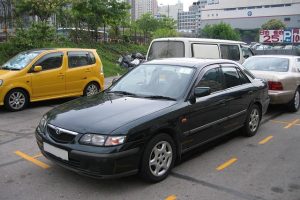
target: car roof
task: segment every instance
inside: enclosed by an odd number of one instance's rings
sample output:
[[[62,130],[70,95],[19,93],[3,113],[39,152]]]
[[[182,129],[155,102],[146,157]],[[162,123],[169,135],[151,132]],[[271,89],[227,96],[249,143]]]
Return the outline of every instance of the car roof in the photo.
[[[259,57],[274,58],[289,58],[287,59],[292,58],[300,58],[300,56],[290,55],[256,55],[251,57]]]
[[[96,49],[92,49],[76,48],[40,48],[38,49],[32,49],[27,51],[30,52],[38,52],[53,51],[57,51],[55,50],[60,51],[92,51]]]
[[[225,40],[216,39],[202,38],[193,38],[177,37],[171,37],[169,38],[162,38],[154,39],[153,42],[156,41],[169,41],[167,40],[176,41],[193,42],[197,42],[214,43],[218,43],[241,44],[247,44],[241,41]]]
[[[181,66],[197,68],[201,68],[208,65],[215,64],[222,64],[226,63],[238,65],[239,64],[235,62],[230,60],[220,59],[207,59],[189,58],[164,58],[162,59],[158,59],[146,62],[146,63],[143,64],[163,65],[170,65]]]

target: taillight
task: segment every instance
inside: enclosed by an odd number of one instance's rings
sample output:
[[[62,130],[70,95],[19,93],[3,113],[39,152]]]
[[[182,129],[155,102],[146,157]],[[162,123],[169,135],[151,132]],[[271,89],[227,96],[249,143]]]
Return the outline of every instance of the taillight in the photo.
[[[283,90],[283,87],[281,82],[268,81],[269,90]]]

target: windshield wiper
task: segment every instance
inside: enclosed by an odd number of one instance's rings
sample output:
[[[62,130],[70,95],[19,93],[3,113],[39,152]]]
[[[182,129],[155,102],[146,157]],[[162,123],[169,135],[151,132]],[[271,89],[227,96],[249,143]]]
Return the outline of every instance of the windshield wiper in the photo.
[[[152,96],[146,96],[143,98],[157,99],[163,99],[175,101],[177,100],[174,98],[168,97],[166,96],[154,95]]]
[[[115,93],[125,95],[136,96],[136,94],[124,91],[107,91],[107,93]]]

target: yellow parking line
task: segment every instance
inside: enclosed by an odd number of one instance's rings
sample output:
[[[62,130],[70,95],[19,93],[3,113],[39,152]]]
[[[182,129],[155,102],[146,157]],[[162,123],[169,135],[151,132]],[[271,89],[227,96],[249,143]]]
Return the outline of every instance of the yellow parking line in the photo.
[[[274,136],[269,136],[259,142],[259,144],[264,144],[271,140],[273,137]]]
[[[286,129],[290,128],[298,123],[299,119],[297,119],[295,120],[287,125],[288,126],[283,127]]]
[[[40,167],[44,169],[46,169],[50,168],[50,166],[30,156],[20,151],[15,151],[14,153],[19,156],[26,160],[31,162]]]
[[[272,120],[270,121],[276,123],[289,124],[289,122],[280,121],[276,120]]]
[[[176,195],[171,195],[166,198],[164,199],[167,200],[176,200],[177,199]]]
[[[217,167],[216,170],[220,171],[228,167],[237,161],[237,158],[233,158],[231,159]]]
[[[31,157],[33,158],[37,158],[43,156],[43,154],[39,153],[41,154],[38,154],[34,156]]]

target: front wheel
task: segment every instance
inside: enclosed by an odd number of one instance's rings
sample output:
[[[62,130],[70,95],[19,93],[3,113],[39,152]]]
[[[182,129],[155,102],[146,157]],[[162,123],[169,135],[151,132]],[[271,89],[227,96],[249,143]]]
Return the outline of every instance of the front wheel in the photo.
[[[176,150],[175,145],[173,140],[169,135],[165,134],[159,134],[150,140],[150,141],[147,145],[143,156],[141,165],[140,174],[145,180],[152,182],[158,182],[164,180],[168,175],[174,164],[174,163],[176,156]]]
[[[97,83],[93,82],[92,82],[88,84],[85,88],[83,92],[83,96],[92,96],[98,93],[99,93],[100,89],[99,85]]]
[[[24,90],[20,89],[14,89],[9,92],[8,93],[5,98],[4,103],[6,108],[11,111],[20,111],[24,109],[28,105],[29,101],[28,95],[27,94]]]
[[[255,104],[250,107],[250,108],[247,115],[246,122],[243,128],[243,135],[247,137],[251,137],[255,135],[256,134],[260,124],[261,118],[261,111],[257,104]]]
[[[300,94],[299,89],[297,89],[293,98],[289,104],[288,105],[288,109],[292,112],[297,112],[299,110],[300,104]]]

